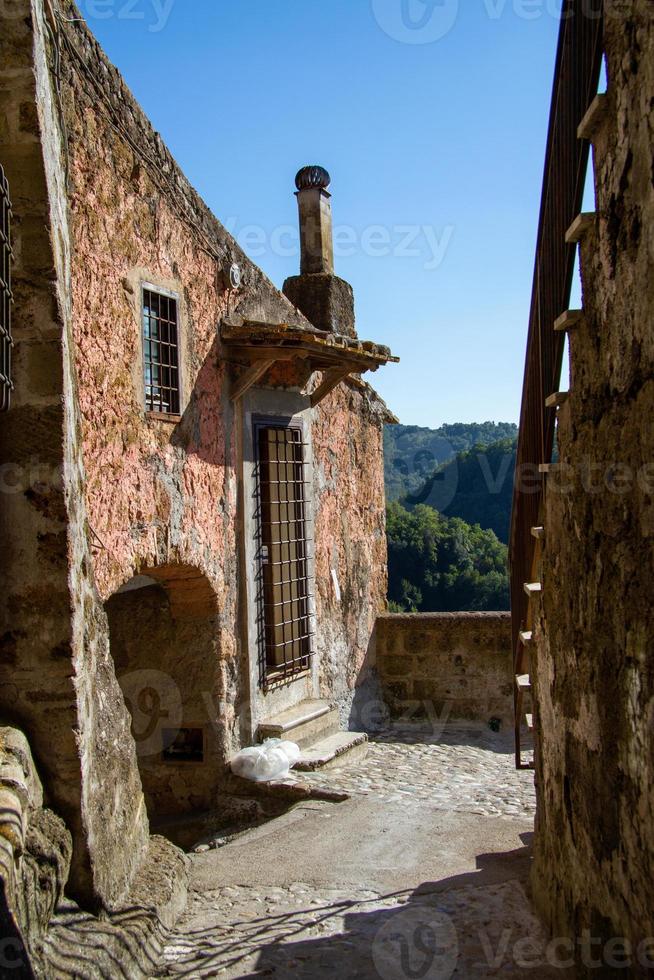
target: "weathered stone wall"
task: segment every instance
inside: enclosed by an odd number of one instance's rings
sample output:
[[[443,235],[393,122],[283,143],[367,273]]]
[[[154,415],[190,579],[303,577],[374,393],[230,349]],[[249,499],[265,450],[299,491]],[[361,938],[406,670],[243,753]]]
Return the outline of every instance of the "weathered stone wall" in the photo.
[[[239,467],[235,413],[228,393],[227,368],[215,335],[221,316],[242,316],[263,321],[307,324],[303,317],[250,262],[191,189],[125,87],[82,25],[66,27],[74,52],[64,76],[70,148],[72,222],[76,254],[73,272],[73,306],[87,487],[86,496],[98,587],[104,599],[140,569],[178,563],[198,569],[214,588],[218,609],[219,639],[215,668],[221,717],[207,717],[207,724],[225,731],[225,755],[239,747],[245,696],[237,655],[239,639],[239,572],[237,557]],[[386,576],[382,442],[385,408],[369,386],[354,382],[341,385],[312,413],[317,472],[315,507],[317,639],[322,696],[340,701],[345,721],[367,651],[377,613],[385,608]],[[181,422],[144,417],[140,357],[139,281],[144,280],[175,290],[181,296],[184,390]],[[236,260],[243,270],[243,286],[235,292],[227,287],[222,270]],[[336,570],[343,595],[337,600],[330,570]]]
[[[0,599],[0,712],[27,731],[51,806],[64,818],[74,838],[70,888],[88,902],[112,903],[124,892],[147,847],[147,825],[127,712],[110,663],[104,616],[93,581],[85,521],[76,387],[71,355],[70,244],[63,141],[56,89],[51,72],[56,57],[43,3],[17,0],[2,7],[0,38],[0,157],[8,175],[14,203],[14,288],[15,390],[12,408],[0,424],[0,459],[4,481],[0,510],[2,595]]]
[[[224,742],[216,738],[209,721],[213,704],[219,701],[218,692],[212,691],[219,633],[215,619],[209,616],[182,615],[160,584],[112,595],[107,604],[112,654],[119,683],[133,714],[132,730],[135,738],[139,767],[151,826],[167,815],[215,809],[218,801],[217,792],[226,763]],[[171,733],[179,729],[202,730],[203,758],[201,762],[162,759],[162,731],[167,731],[166,743],[170,745]]]
[[[125,894],[148,849],[148,824],[128,710],[116,674],[152,659],[157,650],[128,640],[127,624],[117,627],[118,644],[112,651],[105,603],[138,573],[160,581],[170,601],[169,641],[185,648],[180,682],[195,678],[202,689],[203,724],[213,740],[208,754],[217,771],[244,739],[243,710],[249,695],[240,659],[243,569],[239,567],[238,428],[217,327],[224,316],[309,327],[308,322],[247,258],[199,199],[70,4],[10,0],[0,10],[0,158],[7,171],[15,201],[15,399],[0,429],[2,474],[12,491],[2,496],[0,566],[5,584],[0,602],[0,711],[27,731],[49,796],[71,831],[74,844],[70,888],[83,902],[114,906]],[[342,701],[346,713],[386,589],[381,434],[384,409],[367,386],[351,382],[331,394],[313,414],[319,458],[327,469],[316,500],[316,549],[319,559],[319,653],[325,660],[322,694]],[[144,281],[179,294],[181,318],[182,411],[179,419],[146,417],[143,404],[140,285]],[[201,804],[185,780],[169,793],[191,806]],[[242,269],[242,286],[234,291],[224,271],[235,261]],[[344,592],[339,603],[331,593],[331,567],[336,568]],[[214,787],[204,780],[203,801]],[[197,717],[200,705],[184,704]]]
[[[388,614],[378,617],[376,633],[376,660],[384,699],[394,718],[401,716],[437,718],[443,721],[465,720],[488,723],[497,718],[504,729],[513,725],[513,692],[510,613],[429,613],[424,614]]]
[[[601,942],[592,946],[590,959],[600,962],[612,937],[627,937],[635,946],[627,976],[651,975],[637,960],[636,946],[654,933],[654,742],[654,673],[652,665],[654,550],[654,250],[654,189],[652,167],[654,143],[654,14],[650,1],[612,5],[606,26],[608,85],[606,113],[593,138],[598,220],[580,245],[585,321],[571,336],[571,397],[560,413],[558,438],[562,468],[547,484],[542,608],[536,633],[537,817],[534,894],[554,933],[579,940],[586,929]],[[615,976],[615,972],[580,965],[581,974]]]
[[[239,260],[245,267],[246,294],[268,292],[276,304],[275,292],[235,249],[176,168],[172,158],[83,24],[61,26],[67,37],[63,95],[70,145],[71,216],[75,250],[72,287],[75,351],[86,475],[85,495],[93,550],[93,569],[100,594],[104,600],[144,568],[192,567],[211,584],[217,604],[216,640],[219,644],[208,670],[210,703],[216,689],[224,696],[206,713],[207,724],[220,720],[230,748],[238,742],[236,680],[238,571],[236,561],[236,469],[233,410],[227,394],[225,366],[218,354],[217,327],[221,316],[238,305],[240,296],[228,294],[218,263]],[[145,417],[141,357],[140,281],[144,280],[179,293],[183,388],[181,421]]]
[[[316,557],[316,615],[319,628],[316,639],[321,696],[339,703],[344,724],[355,729],[362,724],[361,712],[368,698],[379,697],[372,661],[371,641],[377,616],[387,609],[387,550],[385,530],[385,501],[383,459],[383,424],[388,414],[373,391],[366,386],[340,385],[321,405],[314,418],[313,431]]]

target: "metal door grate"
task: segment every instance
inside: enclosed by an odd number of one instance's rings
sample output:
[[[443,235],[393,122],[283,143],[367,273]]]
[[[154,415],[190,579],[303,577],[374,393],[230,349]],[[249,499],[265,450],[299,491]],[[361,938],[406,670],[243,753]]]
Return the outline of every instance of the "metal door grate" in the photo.
[[[0,165],[0,412],[9,410],[13,388],[12,375],[12,355],[13,343],[11,329],[11,309],[13,297],[11,279],[11,270],[13,255],[11,244],[11,223],[12,213],[8,182],[2,167]]]
[[[258,552],[259,582],[259,657],[260,679],[263,686],[275,681],[288,679],[310,667],[313,634],[310,604],[312,599],[309,566],[311,557],[311,543],[307,535],[305,448],[300,427],[283,424],[267,424],[257,423],[254,428],[257,451],[258,526],[259,530]]]
[[[178,415],[180,407],[179,365],[178,322],[178,304],[175,298],[151,290],[143,287],[143,327],[145,394],[146,411]]]

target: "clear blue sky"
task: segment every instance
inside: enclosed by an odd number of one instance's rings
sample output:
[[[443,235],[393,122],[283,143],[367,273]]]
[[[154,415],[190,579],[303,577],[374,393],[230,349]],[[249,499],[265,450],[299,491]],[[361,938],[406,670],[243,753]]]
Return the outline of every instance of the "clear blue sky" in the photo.
[[[297,225],[293,178],[299,166],[319,162],[332,173],[334,226],[344,228],[335,270],[355,288],[359,337],[388,344],[403,361],[370,378],[403,423],[435,426],[454,421],[518,420],[546,133],[558,27],[556,0],[174,0],[81,0],[79,8],[201,196],[276,284],[298,271],[297,243],[286,232]]]

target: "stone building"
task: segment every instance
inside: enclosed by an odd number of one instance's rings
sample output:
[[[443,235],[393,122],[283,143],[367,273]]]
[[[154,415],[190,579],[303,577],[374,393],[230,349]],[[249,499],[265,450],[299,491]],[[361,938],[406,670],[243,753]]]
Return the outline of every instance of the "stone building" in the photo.
[[[386,581],[382,428],[390,413],[361,375],[394,360],[388,349],[356,338],[352,289],[333,274],[329,175],[319,167],[304,168],[297,176],[303,268],[280,292],[246,256],[195,193],[70,2],[11,0],[0,12],[0,157],[12,202],[13,278],[13,389],[10,408],[0,420],[1,497],[0,718],[26,732],[35,762],[20,744],[9,757],[43,785],[46,803],[73,834],[69,891],[90,907],[116,908],[132,887],[147,859],[150,822],[220,807],[227,762],[239,748],[280,729],[308,744],[327,739],[326,754],[356,746],[357,697],[370,681],[369,648],[376,616],[385,609]],[[41,798],[35,789],[20,805],[35,808]],[[67,851],[65,828],[60,831],[62,867]]]
[[[393,360],[388,349],[356,339],[352,289],[334,275],[328,174],[319,167],[303,167],[296,179],[302,243],[301,272],[277,291],[204,207],[70,3],[60,0],[7,0],[0,8],[0,565],[0,976],[44,975],[41,944],[63,888],[87,910],[112,914],[91,922],[109,953],[126,942],[134,975],[148,975],[148,953],[184,902],[185,858],[152,828],[231,806],[227,761],[238,748],[277,731],[300,739],[316,759],[361,748],[361,704],[381,690],[395,715],[417,701],[446,702],[455,720],[507,721],[513,678],[518,708],[530,691],[538,804],[532,879],[533,898],[551,933],[585,976],[615,976],[606,956],[630,961],[620,975],[649,976],[652,967],[654,825],[652,619],[648,590],[654,570],[653,191],[654,22],[651,0],[598,4],[566,0],[562,22],[528,354],[519,461],[533,472],[518,484],[512,534],[514,672],[507,653],[509,622],[503,616],[384,617],[386,589],[382,433],[389,412],[361,375]],[[592,145],[596,210],[579,216],[588,151]],[[583,285],[583,308],[566,309],[577,247]],[[571,390],[558,391],[565,334],[570,346]],[[31,963],[8,961],[6,942],[27,940]],[[596,97],[601,59],[606,61],[608,91]]]
[[[514,577],[513,609],[520,658],[525,646],[531,675],[536,746],[537,813],[532,884],[538,908],[582,976],[649,976],[653,968],[654,890],[652,871],[654,856],[654,680],[652,653],[653,616],[649,592],[654,571],[654,302],[654,181],[652,167],[654,140],[654,10],[647,0],[604,5],[604,20],[588,18],[586,5],[571,3],[572,16],[562,30],[546,175],[559,192],[544,196],[537,270],[541,274],[537,308],[544,315],[532,319],[518,464],[541,470],[542,495],[528,489],[515,499],[512,550]],[[579,209],[588,148],[592,150],[595,209],[564,215],[566,195]],[[570,272],[578,248],[583,294],[581,309],[567,309],[570,284],[561,273],[566,266]],[[570,390],[559,391],[560,360],[553,357],[567,333],[570,362]],[[557,249],[566,257],[549,276],[542,274],[548,257]],[[574,158],[579,165],[577,185],[562,178]],[[597,94],[602,59],[606,66],[607,91]],[[555,414],[558,459],[551,456]]]

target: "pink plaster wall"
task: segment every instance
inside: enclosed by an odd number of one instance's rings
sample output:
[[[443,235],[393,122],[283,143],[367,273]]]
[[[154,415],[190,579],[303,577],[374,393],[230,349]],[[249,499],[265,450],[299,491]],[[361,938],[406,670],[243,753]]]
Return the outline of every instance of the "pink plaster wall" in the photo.
[[[85,491],[97,586],[103,601],[142,568],[180,563],[198,568],[218,595],[219,656],[223,666],[222,696],[234,706],[242,694],[238,676],[239,597],[236,429],[217,332],[221,317],[235,313],[270,322],[307,322],[244,255],[191,189],[112,67],[104,73],[104,99],[99,97],[84,73],[69,73],[68,110],[72,228],[75,252],[72,287],[75,358],[82,423],[83,456],[87,479]],[[346,705],[364,667],[377,614],[385,608],[386,568],[382,442],[383,411],[374,393],[355,384],[341,384],[314,413],[313,436],[316,464],[316,595],[322,695]],[[175,289],[181,301],[184,390],[189,400],[177,425],[145,417],[141,365],[140,281]],[[238,293],[227,292],[221,270],[229,260],[237,260],[243,269],[243,285]],[[76,45],[85,45],[85,59],[100,68],[106,61],[85,30],[74,28]],[[337,601],[330,573],[337,570],[342,600]],[[117,116],[107,111],[106,101],[120,110]]]
[[[342,383],[322,403],[314,418],[313,437],[316,513],[316,608],[318,625],[317,648],[320,659],[321,694],[341,702],[346,717],[356,685],[366,680],[372,665],[371,639],[377,616],[386,610],[387,582],[387,557],[383,460],[383,423],[363,391]],[[341,596],[339,602],[331,571],[336,570]]]
[[[73,316],[87,486],[87,506],[94,539],[96,582],[105,599],[142,565],[153,565],[170,558],[199,567],[212,582],[224,608],[233,584],[234,567],[227,571],[225,557],[235,553],[234,522],[236,495],[233,452],[226,448],[226,434],[232,439],[233,416],[223,405],[225,371],[216,354],[216,326],[227,305],[226,294],[217,288],[215,261],[202,250],[192,229],[175,214],[144,170],[136,166],[134,156],[91,106],[77,119],[78,135],[71,158],[73,230],[77,261],[73,270]],[[183,329],[187,350],[184,385],[193,395],[180,425],[146,419],[143,408],[143,388],[138,365],[140,357],[139,280],[175,284],[183,299]]]

